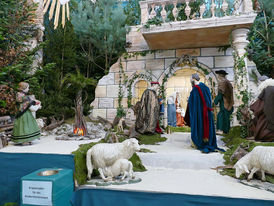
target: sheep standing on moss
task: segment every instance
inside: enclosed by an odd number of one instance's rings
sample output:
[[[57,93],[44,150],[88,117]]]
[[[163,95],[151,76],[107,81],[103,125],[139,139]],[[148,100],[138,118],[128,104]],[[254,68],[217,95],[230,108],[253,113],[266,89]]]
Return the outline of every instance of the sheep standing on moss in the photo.
[[[86,158],[86,164],[88,172],[87,176],[89,180],[93,171],[93,169],[98,169],[100,175],[103,180],[107,180],[104,175],[103,170],[107,167],[109,167],[113,165],[117,160],[122,159],[128,159],[132,157],[132,156],[135,152],[140,150],[140,147],[138,143],[138,139],[133,138],[125,140],[121,143],[103,143],[97,144],[92,147],[87,151]]]
[[[236,177],[238,178],[244,173],[250,173],[247,179],[248,181],[252,179],[254,174],[258,171],[261,171],[262,175],[261,181],[265,181],[266,180],[265,176],[265,172],[274,175],[274,147],[268,146],[256,146],[251,152],[247,154],[238,161],[234,166],[236,170]]]

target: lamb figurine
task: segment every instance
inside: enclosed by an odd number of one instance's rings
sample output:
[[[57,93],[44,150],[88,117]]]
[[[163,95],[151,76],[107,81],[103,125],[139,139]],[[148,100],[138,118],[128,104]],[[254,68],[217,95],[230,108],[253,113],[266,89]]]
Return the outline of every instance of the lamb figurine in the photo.
[[[87,151],[86,158],[86,164],[88,172],[87,176],[89,180],[93,171],[93,169],[98,169],[99,173],[103,180],[106,180],[103,171],[104,168],[112,166],[117,160],[122,159],[128,159],[132,157],[132,156],[135,152],[140,150],[140,147],[138,143],[138,140],[134,138],[130,138],[132,139],[127,139],[125,140],[121,143],[103,143],[97,144],[92,147]]]
[[[119,159],[115,161],[115,163],[111,166],[107,167],[103,169],[104,176],[108,177],[107,178],[107,180],[111,180],[116,177],[120,175],[123,175],[121,179],[122,180],[126,179],[124,178],[128,176],[131,178],[134,178],[133,173],[133,166],[131,162],[129,160],[125,159]]]
[[[265,181],[266,180],[265,176],[265,172],[274,175],[274,147],[268,146],[256,146],[251,152],[247,154],[238,161],[237,162],[234,166],[236,170],[236,177],[238,178],[244,173],[250,173],[248,177],[248,181],[252,179],[254,174],[258,171],[261,171],[262,175],[261,181]]]

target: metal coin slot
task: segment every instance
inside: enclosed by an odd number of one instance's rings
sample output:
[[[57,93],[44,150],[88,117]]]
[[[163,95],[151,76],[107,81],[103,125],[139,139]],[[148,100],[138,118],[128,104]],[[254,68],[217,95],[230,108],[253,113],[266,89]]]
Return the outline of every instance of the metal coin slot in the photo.
[[[39,172],[38,175],[41,176],[49,176],[58,174],[60,172],[57,170],[44,170],[46,171]]]

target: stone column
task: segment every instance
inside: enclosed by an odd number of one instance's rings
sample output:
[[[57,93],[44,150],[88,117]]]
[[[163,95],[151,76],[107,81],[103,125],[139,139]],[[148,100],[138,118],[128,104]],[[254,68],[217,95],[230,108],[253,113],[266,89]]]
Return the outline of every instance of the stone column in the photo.
[[[249,88],[248,83],[249,85],[249,80],[247,64],[247,60],[246,56],[243,60],[244,62],[244,66],[240,71],[236,66],[236,60],[243,57],[244,56],[246,52],[245,48],[246,48],[249,42],[247,39],[247,34],[250,30],[245,28],[239,28],[241,29],[236,29],[232,31],[232,47],[234,50],[234,61],[234,89],[233,87],[234,93],[234,112],[236,113],[238,107],[243,103],[242,99],[243,95],[242,96],[241,92],[245,91],[249,92]],[[234,119],[234,123],[238,125],[238,123],[235,117]],[[236,116],[235,114],[234,117]]]
[[[249,29],[243,28],[239,28],[241,29],[236,29],[232,31],[232,38],[233,42],[232,43],[232,47],[238,52],[239,56],[243,56],[244,55],[246,51],[245,52],[245,47],[248,45],[249,41],[247,39],[247,34],[249,31]]]

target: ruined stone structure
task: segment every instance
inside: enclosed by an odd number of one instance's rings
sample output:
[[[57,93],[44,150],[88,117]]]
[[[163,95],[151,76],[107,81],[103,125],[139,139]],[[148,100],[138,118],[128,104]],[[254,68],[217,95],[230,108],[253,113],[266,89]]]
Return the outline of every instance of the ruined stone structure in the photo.
[[[37,0],[28,0],[28,2],[30,5],[35,4],[38,6],[34,9],[36,9],[34,12],[33,26],[35,31],[35,33],[32,38],[29,39],[27,43],[26,41],[27,49],[31,50],[35,48],[42,42],[43,42],[44,28],[44,24],[43,1]],[[35,55],[35,58],[33,62],[33,68],[37,68],[42,62],[43,56],[42,48],[41,50],[37,51]],[[34,69],[33,72],[35,71]]]
[[[204,79],[204,82],[211,88],[212,92],[216,91],[218,85],[215,72],[217,70],[222,69],[229,73],[227,77],[234,86],[235,74],[233,52],[235,49],[240,57],[244,55],[248,41],[246,40],[248,29],[252,24],[256,16],[252,8],[252,0],[234,1],[234,8],[229,10],[226,1],[219,5],[219,9],[223,11],[222,15],[217,13],[217,9],[218,5],[211,3],[206,6],[201,4],[199,14],[190,16],[189,0],[172,1],[168,0],[148,0],[140,2],[141,10],[141,25],[131,27],[131,31],[127,35],[127,42],[131,42],[131,46],[128,50],[129,54],[139,54],[126,59],[123,57],[120,58],[125,74],[130,78],[135,72],[150,75],[153,81],[158,81],[161,83],[171,64],[175,61],[181,61],[181,64],[175,65],[174,69],[176,74],[180,74],[173,77],[169,77],[170,81],[165,84],[167,95],[177,91],[175,83],[179,85],[185,82],[186,93],[182,92],[182,96],[187,100],[189,83],[189,76],[195,72],[199,72]],[[93,107],[91,116],[100,116],[109,120],[113,120],[116,115],[116,108],[118,107],[119,75],[120,66],[119,61],[110,68],[109,74],[103,77],[99,82],[96,89],[95,99],[91,106]],[[188,20],[180,21],[176,21],[178,13],[177,7],[173,7],[172,13],[176,20],[169,22],[164,22],[160,25],[150,25],[148,28],[144,26],[148,19],[155,17],[157,13],[165,20],[166,18],[166,6],[170,4],[175,5],[186,2],[185,13]],[[133,84],[132,88],[133,104],[138,100],[140,93],[145,88],[138,88],[138,85],[149,86],[149,81],[145,79],[136,79]],[[252,69],[256,69],[255,64],[245,59],[245,67],[246,75],[242,76],[246,91],[252,89],[252,84],[249,77],[249,73]],[[180,60],[187,57],[197,62],[203,69],[188,64]],[[123,107],[127,109],[127,85],[123,85],[124,97],[122,101]],[[241,104],[241,99],[234,98],[236,107]],[[205,18],[202,14],[209,11],[210,17]],[[242,88],[235,87],[234,92],[236,95]],[[146,51],[144,56],[138,53]],[[223,47],[231,45],[226,49]],[[176,80],[177,76],[182,78]],[[172,89],[170,85],[174,85]]]

